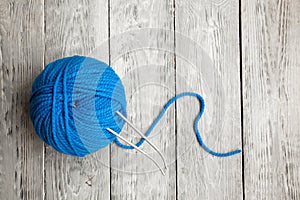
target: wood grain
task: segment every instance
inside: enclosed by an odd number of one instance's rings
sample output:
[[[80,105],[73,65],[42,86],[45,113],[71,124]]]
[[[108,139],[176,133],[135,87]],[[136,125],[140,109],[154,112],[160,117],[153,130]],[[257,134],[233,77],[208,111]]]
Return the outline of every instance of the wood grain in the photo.
[[[80,0],[72,1],[67,0],[63,1],[58,0],[56,1],[45,1],[45,33],[46,41],[45,64],[57,59],[66,56],[70,56],[75,54],[91,56],[102,60],[108,63],[108,45],[103,45],[106,46],[102,50],[106,56],[102,55],[93,55],[99,45],[101,46],[107,41],[108,35],[108,5],[107,1],[84,1]],[[108,162],[109,158],[109,149],[105,148],[98,152],[83,158],[70,157],[56,152],[50,147],[46,145],[45,156],[45,187],[46,191],[45,195],[45,199],[109,199],[110,193],[110,179]]]
[[[171,1],[109,0],[53,0],[2,0],[0,6],[0,199],[132,199],[300,199],[300,127],[298,122],[300,118],[300,60],[299,56],[300,2],[289,0],[243,0],[239,1],[219,0],[190,1],[178,0]],[[165,177],[150,160],[134,150],[125,150],[115,145],[83,158],[75,158],[58,153],[39,139],[29,119],[29,101],[32,82],[45,65],[56,59],[76,54],[91,56],[111,64],[121,78],[126,90],[128,119],[145,132],[169,98],[184,91],[192,91],[202,94],[206,101],[206,109],[199,126],[204,142],[215,151],[224,152],[241,148],[243,139],[244,154],[227,158],[213,157],[203,150],[197,142],[193,128],[193,121],[199,110],[199,102],[193,98],[183,98],[171,107],[149,138],[160,149],[167,159],[168,169]],[[137,141],[139,137],[126,124],[121,134],[132,141]],[[142,148],[163,165],[159,155],[145,142]]]
[[[227,152],[241,147],[241,128],[240,83],[239,48],[239,15],[238,11],[239,7],[238,1],[198,1],[186,1],[176,0],[175,9],[175,28],[180,34],[175,36],[176,44],[176,92],[192,91],[202,94],[206,102],[206,108],[204,115],[199,124],[200,131],[205,143],[214,150],[220,152]],[[243,192],[242,187],[242,175],[241,154],[225,158],[214,157],[204,151],[197,142],[193,128],[193,122],[199,110],[199,102],[194,98],[187,98],[177,101],[177,177],[178,199],[242,199]],[[180,33],[190,39],[185,39]]]
[[[244,112],[245,170],[244,174],[245,178],[245,199],[300,199],[300,183],[299,179],[300,171],[300,146],[299,123],[300,118],[299,111],[300,104],[299,97],[300,86],[299,77],[300,73],[299,44],[300,18],[299,14],[300,8],[300,1],[243,1],[242,6],[242,38],[243,86]]]
[[[44,25],[43,16],[44,9],[43,2],[39,0],[32,2],[21,0],[22,1],[3,0],[0,5],[0,108],[1,112],[0,119],[0,199],[43,199],[43,185],[44,181],[43,172],[43,144],[34,132],[33,127],[29,118],[29,101],[31,90],[31,85],[34,78],[42,68],[44,56],[44,36],[43,29]]]
[[[145,132],[169,98],[175,94],[174,56],[172,52],[174,47],[173,29],[173,5],[171,1],[167,2],[154,0],[150,1],[140,1],[132,0],[128,1],[112,0],[110,3],[110,31],[112,39],[110,47],[111,51],[111,65],[121,77],[126,89],[126,96],[128,104],[127,110],[128,118],[140,129]],[[150,160],[134,150],[126,150],[114,145],[111,148],[111,165],[112,169],[111,174],[111,199],[176,199],[176,167],[174,163],[175,159],[175,110],[173,106],[156,128],[149,138],[164,154],[169,165],[165,176],[163,176],[157,168]],[[125,126],[121,134],[133,141],[138,141],[138,136],[132,129]],[[162,164],[159,155],[146,143],[141,147]],[[158,28],[151,30],[144,28]]]

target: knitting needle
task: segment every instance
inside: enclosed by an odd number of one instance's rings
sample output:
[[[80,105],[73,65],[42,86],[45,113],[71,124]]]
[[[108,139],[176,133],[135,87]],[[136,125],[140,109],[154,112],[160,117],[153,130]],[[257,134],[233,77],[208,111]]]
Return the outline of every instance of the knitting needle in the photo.
[[[159,168],[163,175],[165,175],[165,172],[163,170],[155,160],[148,154],[134,144],[124,138],[113,130],[109,128],[106,128],[107,132],[108,131],[120,139],[124,141],[133,147],[138,151],[143,154],[154,162],[157,167]]]
[[[149,141],[147,137],[145,137],[143,133],[132,124],[123,114],[118,111],[116,111],[116,114],[120,117],[127,123],[147,142],[158,152],[162,159],[166,170],[167,170],[167,166],[166,161],[160,150],[151,142]]]

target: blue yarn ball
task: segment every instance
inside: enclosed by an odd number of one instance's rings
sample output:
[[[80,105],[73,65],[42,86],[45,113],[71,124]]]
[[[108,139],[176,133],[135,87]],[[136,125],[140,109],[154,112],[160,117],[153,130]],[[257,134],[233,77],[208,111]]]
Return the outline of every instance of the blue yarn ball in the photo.
[[[37,134],[43,141],[51,146],[56,150],[62,153],[75,156],[83,156],[95,152],[116,140],[116,137],[105,129],[110,128],[119,133],[124,125],[124,121],[114,113],[117,111],[121,112],[126,117],[126,101],[124,88],[120,79],[111,67],[102,62],[92,58],[80,56],[73,56],[60,59],[49,64],[35,80],[32,87],[32,92],[30,100],[30,116]]]

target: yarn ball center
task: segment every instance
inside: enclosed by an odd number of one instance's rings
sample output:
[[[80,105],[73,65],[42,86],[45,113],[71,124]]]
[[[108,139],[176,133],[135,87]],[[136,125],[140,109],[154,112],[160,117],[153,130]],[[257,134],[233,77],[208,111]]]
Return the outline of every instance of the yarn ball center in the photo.
[[[126,100],[124,87],[120,79],[113,69],[105,63],[92,58],[81,56],[74,56],[60,59],[48,64],[42,72],[35,80],[32,87],[32,92],[30,100],[30,116],[37,134],[43,141],[51,146],[56,150],[62,153],[75,156],[84,156],[105,147],[117,138],[105,129],[110,128],[119,133],[122,129],[124,122],[121,118],[116,115],[116,111],[121,112],[126,117]]]

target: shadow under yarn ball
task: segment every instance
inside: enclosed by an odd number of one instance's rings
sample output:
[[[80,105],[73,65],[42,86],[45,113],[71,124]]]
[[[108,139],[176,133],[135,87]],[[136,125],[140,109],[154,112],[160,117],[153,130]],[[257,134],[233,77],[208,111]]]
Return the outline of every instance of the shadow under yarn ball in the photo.
[[[62,153],[75,156],[84,156],[94,152],[110,144],[116,137],[105,129],[110,128],[119,133],[124,125],[124,121],[115,114],[117,110],[126,117],[126,101],[124,88],[120,79],[113,69],[105,63],[92,58],[80,56],[74,56],[57,60],[49,64],[35,80],[32,87],[32,92],[30,100],[30,116],[36,132],[43,141],[51,146],[56,150]]]

